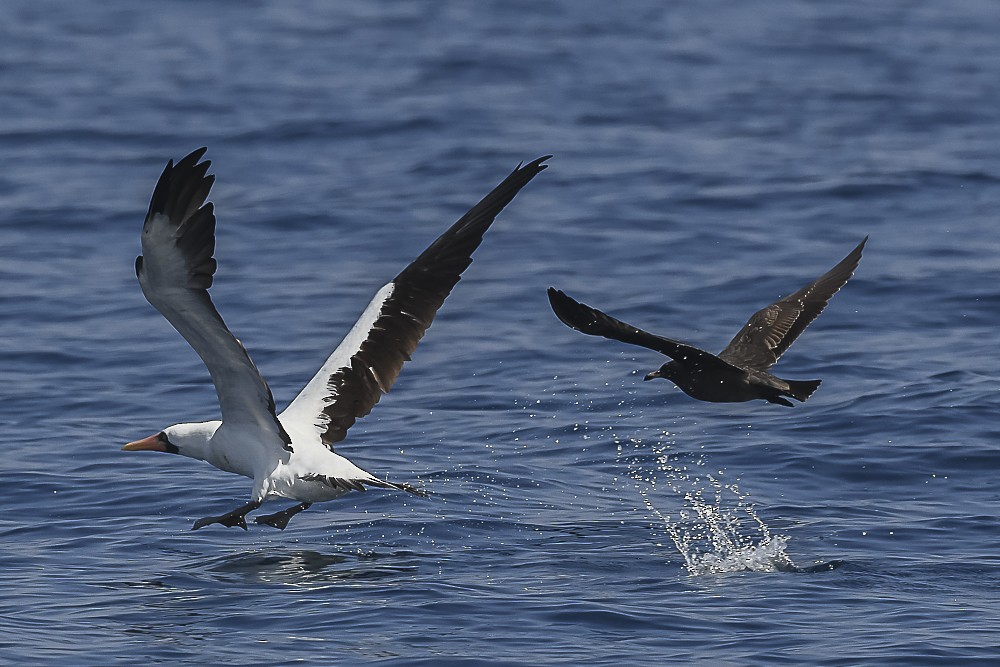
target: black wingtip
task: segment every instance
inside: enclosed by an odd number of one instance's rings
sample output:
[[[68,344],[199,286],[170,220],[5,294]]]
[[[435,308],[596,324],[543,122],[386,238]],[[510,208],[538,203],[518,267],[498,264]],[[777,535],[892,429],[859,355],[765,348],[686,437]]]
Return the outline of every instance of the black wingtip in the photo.
[[[510,175],[530,173],[530,179],[550,166],[543,163],[552,158],[552,155],[545,155],[529,162],[527,164],[520,162]]]
[[[585,329],[589,321],[594,319],[590,308],[576,301],[560,290],[549,286],[547,292],[551,307],[554,313],[561,322],[571,328],[586,333],[590,333]]]
[[[565,293],[551,286],[547,288],[547,294],[551,307],[556,315],[562,320],[560,313],[560,308],[568,298]]]
[[[862,241],[858,245],[855,249],[855,251],[858,255],[859,259],[859,262],[867,243],[869,240],[869,235],[866,235]]]
[[[559,319],[569,326],[574,326],[568,319],[569,311],[572,309],[578,308],[580,304],[563,292],[553,287],[548,287],[547,293],[551,307]]]
[[[206,173],[211,166],[211,160],[202,160],[208,147],[201,147],[191,152],[175,163],[172,159],[168,161],[155,186],[147,212],[147,218],[158,213],[180,218],[189,216],[203,204],[215,180],[214,175]]]
[[[867,234],[862,240],[847,256],[844,260],[853,259],[855,264],[859,263],[864,249],[869,239]]]
[[[178,166],[182,165],[196,165],[207,152],[207,147],[204,146],[192,151],[181,159],[177,164]]]
[[[867,234],[862,241],[835,267],[831,271],[831,273],[836,271],[843,267],[849,267],[849,274],[844,280],[844,284],[852,277],[858,266],[862,257],[866,244],[870,238]]]

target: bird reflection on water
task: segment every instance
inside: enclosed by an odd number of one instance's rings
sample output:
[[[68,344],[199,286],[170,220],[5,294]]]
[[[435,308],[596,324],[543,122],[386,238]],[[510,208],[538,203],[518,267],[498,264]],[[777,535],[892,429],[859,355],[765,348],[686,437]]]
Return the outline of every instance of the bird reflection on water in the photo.
[[[319,584],[380,582],[417,571],[420,560],[412,551],[405,550],[395,553],[358,552],[352,553],[333,551],[326,553],[308,549],[293,550],[269,549],[235,553],[212,559],[202,569],[223,579],[257,580],[266,583],[276,583],[307,587]]]

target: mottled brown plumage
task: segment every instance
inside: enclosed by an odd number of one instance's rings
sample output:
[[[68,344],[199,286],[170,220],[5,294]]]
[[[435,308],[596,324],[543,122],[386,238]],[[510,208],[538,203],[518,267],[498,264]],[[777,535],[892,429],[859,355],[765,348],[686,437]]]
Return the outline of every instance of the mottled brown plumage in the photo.
[[[805,287],[755,313],[718,356],[679,341],[651,334],[574,300],[561,291],[549,288],[548,293],[551,305],[558,318],[568,326],[582,332],[652,349],[673,359],[647,375],[644,379],[664,378],[671,380],[686,393],[696,399],[711,402],[740,402],[759,399],[791,407],[792,403],[784,397],[805,401],[820,384],[820,380],[799,381],[782,379],[767,372],[805,329],[823,310],[831,298],[852,276],[860,261],[868,236],[857,247],[832,269]]]

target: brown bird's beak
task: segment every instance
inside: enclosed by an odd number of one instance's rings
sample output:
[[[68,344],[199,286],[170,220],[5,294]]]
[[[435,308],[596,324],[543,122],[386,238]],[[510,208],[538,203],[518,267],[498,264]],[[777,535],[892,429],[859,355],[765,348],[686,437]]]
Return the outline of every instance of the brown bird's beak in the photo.
[[[649,373],[644,376],[644,381],[648,381],[654,379],[662,377],[658,369]]]
[[[167,446],[167,440],[163,433],[161,432],[143,439],[127,443],[122,448],[123,451],[141,451],[145,450],[165,452],[168,451]]]

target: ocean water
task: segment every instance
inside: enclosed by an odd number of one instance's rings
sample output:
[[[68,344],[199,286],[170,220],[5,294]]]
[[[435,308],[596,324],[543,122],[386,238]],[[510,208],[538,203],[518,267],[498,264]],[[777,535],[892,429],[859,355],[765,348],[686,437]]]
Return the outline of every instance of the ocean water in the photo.
[[[1000,364],[996,352],[1000,313],[1000,18],[994,2],[589,2],[56,2],[14,0],[0,5],[0,473],[0,664],[378,665],[994,665],[1000,661]],[[219,264],[212,298],[285,405],[316,370],[376,290],[519,163],[551,152],[550,164],[503,213],[392,391],[337,449],[377,474],[426,486],[430,499],[374,490],[312,507],[281,532],[265,528],[189,530],[194,519],[245,503],[251,483],[195,461],[120,452],[120,446],[176,422],[215,418],[216,398],[198,357],[143,298],[132,272],[142,217],[162,165],[204,144],[215,166]],[[825,272],[867,234],[872,237],[856,275],[775,368],[784,378],[823,378],[822,388],[801,406],[698,403],[667,383],[641,381],[662,360],[653,352],[581,335],[556,321],[544,295],[550,284],[646,329],[720,350],[752,312]]]

